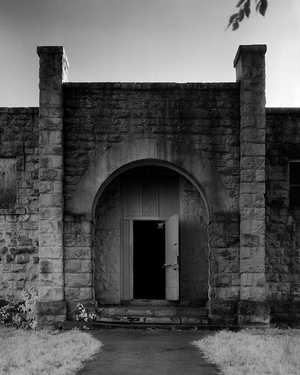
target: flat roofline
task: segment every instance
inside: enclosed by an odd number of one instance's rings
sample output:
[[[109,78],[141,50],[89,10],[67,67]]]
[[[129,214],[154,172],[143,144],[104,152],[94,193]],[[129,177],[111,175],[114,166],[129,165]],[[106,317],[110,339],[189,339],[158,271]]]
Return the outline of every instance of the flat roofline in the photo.
[[[239,84],[235,82],[198,82],[200,83],[184,82],[180,83],[176,82],[66,82],[62,85],[67,88],[77,88],[75,87],[84,88],[88,88],[99,87],[115,89],[133,90],[166,89],[184,88],[195,89],[207,89],[205,88],[213,89],[224,88],[229,89],[233,89],[237,88]]]
[[[0,107],[0,113],[9,112],[16,112],[14,111],[21,112],[37,112],[39,111],[39,107]]]
[[[283,114],[290,114],[288,113],[295,114],[300,114],[300,107],[266,107],[266,113]]]

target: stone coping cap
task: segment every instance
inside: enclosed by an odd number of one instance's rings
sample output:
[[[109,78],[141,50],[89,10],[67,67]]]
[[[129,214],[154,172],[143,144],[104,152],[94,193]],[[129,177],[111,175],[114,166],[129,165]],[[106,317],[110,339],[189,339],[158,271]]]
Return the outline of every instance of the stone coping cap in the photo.
[[[63,55],[64,53],[64,47],[62,46],[38,46],[37,49],[37,53],[40,57],[40,54],[44,53],[47,54],[59,54]]]
[[[69,68],[69,64],[66,52],[63,46],[38,46],[37,49],[37,53],[40,58],[41,54],[57,54],[63,57],[64,63],[66,64],[67,68]]]
[[[67,82],[62,84],[66,88],[78,88],[85,89],[94,88],[113,89],[136,90],[151,90],[155,89],[159,90],[166,89],[193,89],[197,90],[206,89],[231,89],[231,90],[239,88],[239,83],[235,82],[229,82],[197,83],[187,83],[165,82]]]
[[[274,114],[295,114],[300,115],[300,107],[267,107],[266,110],[267,113]]]
[[[256,45],[240,45],[237,51],[236,55],[234,59],[233,66],[236,67],[236,65],[239,59],[241,54],[246,52],[249,53],[259,53],[264,55],[266,53],[267,47],[265,44],[258,44]]]
[[[39,107],[0,107],[0,113],[30,113],[30,112],[34,113],[38,113],[39,109]]]

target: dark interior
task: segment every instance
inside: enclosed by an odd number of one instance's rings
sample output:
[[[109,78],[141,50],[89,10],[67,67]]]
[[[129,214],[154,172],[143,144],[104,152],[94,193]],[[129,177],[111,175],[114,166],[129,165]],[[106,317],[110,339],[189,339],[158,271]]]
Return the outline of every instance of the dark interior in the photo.
[[[134,299],[165,299],[165,270],[163,266],[165,262],[165,233],[164,222],[153,220],[136,220],[133,224],[133,271],[134,295]]]

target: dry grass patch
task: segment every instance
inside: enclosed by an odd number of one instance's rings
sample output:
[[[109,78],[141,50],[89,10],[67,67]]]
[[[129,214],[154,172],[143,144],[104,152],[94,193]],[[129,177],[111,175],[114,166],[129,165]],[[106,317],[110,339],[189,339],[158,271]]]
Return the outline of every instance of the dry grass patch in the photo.
[[[73,374],[81,367],[83,363],[100,349],[101,343],[89,334],[78,330],[63,332],[39,331],[35,332],[33,331],[2,328],[0,330],[0,375],[13,375],[68,375]]]
[[[300,330],[287,330],[271,329],[269,330],[243,330],[239,332],[221,331],[213,335],[204,338],[194,343],[204,354],[207,359],[217,365],[225,375],[300,375]]]

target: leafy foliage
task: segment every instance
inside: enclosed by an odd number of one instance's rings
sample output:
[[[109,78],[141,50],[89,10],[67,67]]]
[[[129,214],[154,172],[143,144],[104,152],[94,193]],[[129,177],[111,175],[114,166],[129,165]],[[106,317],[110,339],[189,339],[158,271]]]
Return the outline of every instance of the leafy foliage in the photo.
[[[230,16],[227,28],[231,28],[233,31],[239,28],[239,24],[243,21],[245,17],[249,19],[251,12],[251,6],[253,1],[255,1],[255,8],[257,12],[263,16],[265,16],[268,6],[268,0],[239,0],[236,6],[237,9],[238,7],[238,11]]]
[[[87,307],[80,303],[76,305],[75,312],[75,319],[76,321],[87,322],[91,322],[96,320],[96,314]]]
[[[0,325],[9,326],[17,328],[28,328],[35,329],[37,325],[37,314],[36,307],[37,297],[37,293],[35,289],[31,287],[31,289],[22,291],[21,298],[19,301],[12,299],[6,301],[1,299],[0,304]]]

